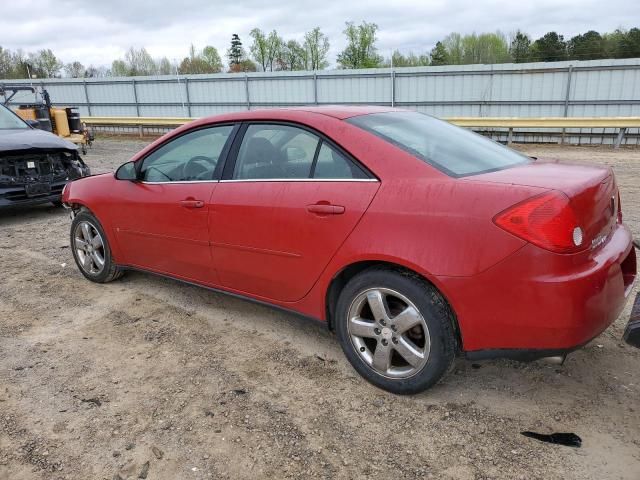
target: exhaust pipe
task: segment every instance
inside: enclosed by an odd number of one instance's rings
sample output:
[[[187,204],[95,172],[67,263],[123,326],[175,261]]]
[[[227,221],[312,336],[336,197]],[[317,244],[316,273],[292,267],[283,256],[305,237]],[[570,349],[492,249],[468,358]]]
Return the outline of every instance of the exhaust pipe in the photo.
[[[540,359],[546,363],[547,363],[555,365],[563,365],[566,359],[567,355],[565,354],[566,355],[562,355],[546,357]]]

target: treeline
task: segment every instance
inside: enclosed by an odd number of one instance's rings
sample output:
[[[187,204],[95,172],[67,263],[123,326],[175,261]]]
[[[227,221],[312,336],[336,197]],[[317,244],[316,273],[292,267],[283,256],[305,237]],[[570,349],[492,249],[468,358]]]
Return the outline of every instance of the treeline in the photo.
[[[180,62],[171,62],[167,57],[153,58],[145,48],[130,48],[122,58],[114,60],[109,68],[104,66],[84,66],[79,60],[64,65],[50,49],[27,53],[0,48],[0,79],[70,77],[142,76],[148,75],[195,74],[227,72],[317,70],[326,69],[330,64],[328,57],[330,46],[328,37],[317,27],[298,38],[282,38],[275,29],[267,33],[256,27],[249,34],[250,46],[245,48],[238,34],[233,34],[228,48],[225,53],[226,67],[218,50],[209,44],[200,50],[191,45],[188,55]],[[338,67],[344,69],[415,66],[538,62],[640,57],[640,28],[602,33],[591,31],[567,39],[552,30],[536,40],[519,30],[508,36],[500,32],[463,35],[453,32],[437,43],[432,49],[421,52],[404,54],[397,49],[387,59],[379,53],[377,46],[378,26],[374,23],[363,22],[359,25],[346,21],[344,33],[347,43],[336,59]]]
[[[430,53],[430,65],[450,65],[454,64],[547,62],[571,60],[589,60],[609,58],[629,58],[640,57],[640,29],[634,28],[627,31],[621,30],[603,34],[593,31],[577,35],[567,40],[556,32],[549,32],[534,41],[525,33],[517,31],[508,38],[500,32],[479,34],[463,35],[452,33],[436,44]]]

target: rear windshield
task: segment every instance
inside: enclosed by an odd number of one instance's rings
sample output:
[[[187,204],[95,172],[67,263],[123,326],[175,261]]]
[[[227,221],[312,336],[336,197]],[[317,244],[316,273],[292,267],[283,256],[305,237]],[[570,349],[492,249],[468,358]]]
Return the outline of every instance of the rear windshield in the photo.
[[[0,129],[20,129],[29,128],[27,124],[23,121],[16,115],[5,107],[0,104]]]
[[[348,119],[347,121],[403,149],[418,158],[432,165],[450,176],[458,177],[494,171],[530,162],[529,158],[498,143],[471,131],[417,112],[393,112],[358,116]]]

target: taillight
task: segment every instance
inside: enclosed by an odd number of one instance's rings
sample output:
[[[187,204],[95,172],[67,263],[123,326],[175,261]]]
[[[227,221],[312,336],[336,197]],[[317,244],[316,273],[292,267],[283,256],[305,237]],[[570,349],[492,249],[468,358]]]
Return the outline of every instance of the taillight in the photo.
[[[527,241],[545,249],[559,253],[573,253],[585,249],[584,233],[571,206],[567,196],[559,192],[554,191],[530,198],[513,206],[498,214],[494,218],[494,223],[505,230]]]
[[[623,221],[622,208],[620,194],[618,190],[617,199],[617,223],[622,225]]]

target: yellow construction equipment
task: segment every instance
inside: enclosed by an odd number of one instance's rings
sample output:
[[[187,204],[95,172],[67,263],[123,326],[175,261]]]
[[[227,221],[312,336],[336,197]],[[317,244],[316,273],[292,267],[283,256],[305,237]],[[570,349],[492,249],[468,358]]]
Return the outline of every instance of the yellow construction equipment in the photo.
[[[41,102],[20,104],[15,111],[17,115],[37,128],[51,132],[79,146],[84,155],[87,151],[87,146],[91,147],[93,140],[93,134],[81,120],[77,107],[52,107],[48,92],[44,89],[40,92]],[[29,91],[35,94],[37,90],[33,87],[20,85],[1,85],[0,94],[5,97],[4,104],[8,103],[18,91]],[[9,96],[8,92],[12,92]]]

